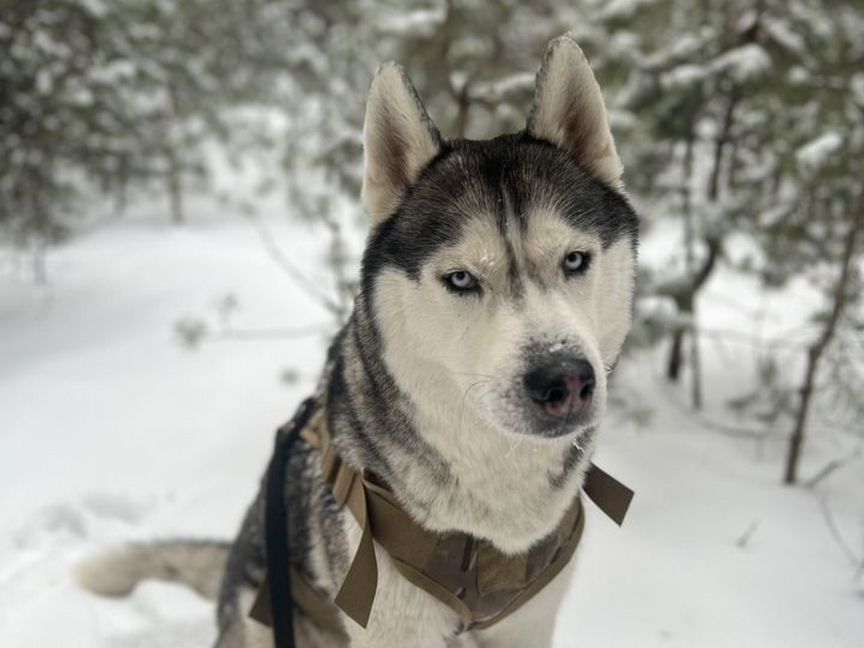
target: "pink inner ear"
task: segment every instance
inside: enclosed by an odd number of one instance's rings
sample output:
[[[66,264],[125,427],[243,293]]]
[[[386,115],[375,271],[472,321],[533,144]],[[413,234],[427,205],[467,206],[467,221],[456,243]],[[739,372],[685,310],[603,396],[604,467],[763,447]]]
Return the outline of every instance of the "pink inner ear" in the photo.
[[[388,183],[395,188],[399,188],[403,191],[407,188],[409,183],[406,159],[408,144],[396,125],[402,120],[401,116],[393,116],[390,105],[383,105],[381,111],[380,120],[376,127],[376,132],[369,145],[377,147],[373,153],[380,165],[379,174],[385,176]]]
[[[551,44],[537,79],[538,88],[536,104],[528,123],[528,130],[534,136],[552,143],[571,154],[578,162],[595,176],[616,188],[622,189],[621,178],[622,168],[608,123],[607,113],[599,87],[587,61],[578,46],[568,38],[562,37]]]
[[[398,65],[390,63],[382,66],[373,81],[368,102],[364,130],[365,169],[364,174],[363,199],[365,208],[374,222],[387,217],[397,206],[419,171],[438,151],[440,144],[440,136],[429,118],[421,101],[407,77]]]

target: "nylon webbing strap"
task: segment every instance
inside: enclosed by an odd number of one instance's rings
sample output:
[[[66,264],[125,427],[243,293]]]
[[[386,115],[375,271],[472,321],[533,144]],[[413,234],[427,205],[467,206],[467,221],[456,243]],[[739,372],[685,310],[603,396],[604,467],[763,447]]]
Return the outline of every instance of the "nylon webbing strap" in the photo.
[[[373,537],[395,561],[402,575],[446,604],[460,616],[465,627],[478,624],[471,622],[470,611],[459,598],[422,572],[437,544],[438,537],[422,528],[401,508],[391,492],[359,475],[339,458],[331,444],[323,413],[319,412],[304,432],[302,437],[322,452],[322,470],[338,504],[346,504],[362,530],[361,540],[347,575],[334,601],[349,617],[365,628],[368,622],[377,586],[377,562],[374,551]],[[608,517],[621,526],[633,496],[632,491],[592,463],[586,478],[584,492]],[[566,562],[553,561],[540,581],[547,582],[559,572]],[[506,559],[499,557],[498,562],[505,562],[503,569],[512,577],[520,557]],[[581,536],[581,526],[575,543],[562,545],[569,561]],[[537,591],[522,578],[521,587],[528,587],[528,599]],[[577,499],[580,524],[584,524],[584,517]],[[504,617],[501,613],[492,622]],[[561,524],[567,525],[566,517]]]
[[[291,595],[295,608],[300,610],[322,629],[337,637],[345,635],[338,608],[328,599],[317,592],[293,566],[290,571]],[[265,577],[249,614],[251,618],[267,626],[273,626],[269,580]]]
[[[356,622],[366,628],[377,588],[378,572],[373,543],[372,528],[370,524],[365,490],[360,483],[361,479],[355,475],[351,482],[347,495],[347,503],[362,529],[361,537],[354,559],[342,584],[334,600],[337,606]]]
[[[490,619],[475,624],[474,627],[480,629],[488,628],[517,610],[529,601],[548,584],[570,561],[578,546],[584,531],[585,521],[585,514],[581,502],[577,499],[577,506],[575,512],[575,523],[564,543],[560,548],[557,556],[553,558],[553,563],[546,569],[520,595],[504,612]]]
[[[444,536],[428,531],[416,523],[400,506],[393,493],[344,464],[331,444],[323,406],[308,398],[293,420],[280,430],[266,479],[265,528],[267,576],[250,615],[265,624],[272,625],[277,648],[295,648],[293,612],[296,605],[321,627],[336,634],[343,633],[338,615],[332,604],[304,581],[291,564],[289,520],[286,509],[286,466],[294,443],[299,438],[320,451],[322,476],[329,485],[337,503],[348,507],[361,529],[360,541],[346,576],[335,598],[335,605],[361,626],[366,628],[377,589],[378,573],[374,547],[376,541],[389,554],[402,576],[444,603],[459,615],[463,628],[490,626],[519,608],[550,582],[570,560],[580,540],[584,526],[584,513],[578,497],[559,525],[557,541],[543,563],[542,570],[529,577],[527,570],[528,561],[535,565],[540,556],[535,549],[523,556],[508,557],[490,547],[484,547],[476,574],[477,594],[501,596],[497,610],[478,614],[442,577],[441,562],[447,551],[442,542],[452,542],[453,535]],[[621,526],[633,497],[632,491],[592,463],[582,490],[611,519]]]
[[[583,487],[583,492],[612,520],[619,526],[622,525],[635,492],[592,463],[586,477]]]

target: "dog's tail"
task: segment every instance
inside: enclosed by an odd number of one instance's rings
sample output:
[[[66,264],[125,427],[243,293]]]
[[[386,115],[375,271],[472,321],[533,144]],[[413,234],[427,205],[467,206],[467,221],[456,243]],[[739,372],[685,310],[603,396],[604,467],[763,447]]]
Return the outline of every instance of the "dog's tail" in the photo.
[[[96,594],[109,597],[121,597],[130,594],[139,582],[146,579],[154,579],[182,584],[194,590],[208,600],[215,600],[218,596],[224,569],[231,544],[212,541],[168,540],[149,543],[130,544],[86,560],[79,564],[75,571],[76,579],[81,586]]]

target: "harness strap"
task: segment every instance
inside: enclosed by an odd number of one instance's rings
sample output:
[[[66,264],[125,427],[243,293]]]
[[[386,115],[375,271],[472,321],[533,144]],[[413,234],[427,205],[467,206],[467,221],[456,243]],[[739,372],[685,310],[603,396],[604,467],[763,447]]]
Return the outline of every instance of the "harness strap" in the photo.
[[[582,490],[605,514],[619,526],[622,525],[634,495],[634,491],[629,488],[601,469],[596,464],[592,463],[586,475]]]
[[[296,608],[300,610],[320,627],[332,635],[339,636],[344,635],[344,629],[338,608],[311,586],[295,567],[290,568],[290,578],[291,596]],[[269,578],[265,577],[249,614],[250,617],[268,626],[273,626],[273,616],[271,606],[271,594]],[[277,644],[278,648],[283,648],[282,644]]]
[[[344,502],[339,503],[346,503],[363,530],[355,557],[342,584],[334,600],[337,606],[358,623],[365,628],[371,611],[371,602],[374,598],[377,588],[378,571],[368,510],[366,494],[362,484],[362,479],[355,474],[350,480]],[[360,555],[364,556],[361,561],[356,558]]]
[[[427,568],[440,577],[446,570],[446,561],[452,558],[452,547],[442,545],[461,535],[438,536],[422,528],[400,506],[393,493],[374,481],[369,475],[359,474],[342,461],[331,444],[323,406],[308,398],[291,422],[280,429],[266,480],[265,527],[267,575],[250,616],[273,627],[277,648],[294,648],[293,613],[296,606],[323,628],[344,637],[344,631],[336,608],[320,594],[291,566],[288,519],[285,509],[285,469],[291,449],[298,438],[320,451],[322,476],[329,485],[337,503],[348,507],[361,529],[361,538],[353,560],[334,601],[343,612],[362,626],[366,628],[377,588],[378,573],[374,547],[375,541],[387,551],[401,575],[451,608],[460,618],[463,629],[489,627],[518,609],[551,581],[569,561],[578,546],[586,518],[578,496],[558,527],[554,553],[538,565],[535,552],[501,562],[499,552],[466,535],[465,555],[473,565],[481,564],[476,580],[467,587],[448,586],[425,573]],[[620,526],[633,497],[632,491],[592,463],[582,489],[602,511]],[[465,597],[490,596],[496,602],[491,613],[479,615],[469,607]],[[487,560],[492,569],[482,569]],[[528,575],[530,560],[533,577]]]
[[[556,577],[570,561],[578,546],[584,530],[585,522],[584,510],[581,504],[581,500],[577,500],[580,504],[577,509],[575,522],[570,536],[561,547],[559,552],[553,560],[553,565],[545,570],[523,591],[515,602],[500,614],[487,620],[476,623],[474,627],[481,629],[487,628],[513,613],[529,601]],[[573,512],[572,508],[569,513]]]
[[[487,619],[477,620],[465,601],[448,588],[424,573],[439,542],[438,538],[421,527],[401,508],[393,493],[376,483],[367,475],[360,475],[341,460],[331,442],[324,409],[320,408],[301,432],[305,441],[322,453],[322,472],[338,505],[347,505],[362,531],[361,539],[348,573],[333,601],[351,618],[363,627],[367,625],[377,586],[377,565],[372,538],[388,552],[402,576],[444,603],[460,616],[463,628],[489,626],[507,616],[529,599],[563,569],[575,551],[584,527],[584,514],[578,496],[558,527],[560,545],[558,553],[536,578],[528,583],[526,557],[510,559],[508,566],[520,572],[507,574],[511,580],[497,589],[505,591],[507,583],[520,593],[506,604],[503,611]],[[582,490],[620,527],[633,496],[632,491],[592,463]],[[481,570],[481,576],[489,571]]]

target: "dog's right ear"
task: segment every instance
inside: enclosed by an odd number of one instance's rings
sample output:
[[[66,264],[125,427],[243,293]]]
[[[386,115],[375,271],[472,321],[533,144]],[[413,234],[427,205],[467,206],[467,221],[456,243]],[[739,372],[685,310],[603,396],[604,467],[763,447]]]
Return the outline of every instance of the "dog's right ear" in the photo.
[[[362,193],[362,202],[374,226],[393,213],[421,171],[439,152],[441,145],[440,134],[428,115],[416,91],[400,66],[391,62],[381,65],[373,79],[368,98],[364,126],[364,175]]]

